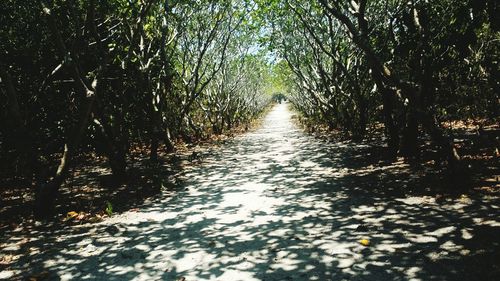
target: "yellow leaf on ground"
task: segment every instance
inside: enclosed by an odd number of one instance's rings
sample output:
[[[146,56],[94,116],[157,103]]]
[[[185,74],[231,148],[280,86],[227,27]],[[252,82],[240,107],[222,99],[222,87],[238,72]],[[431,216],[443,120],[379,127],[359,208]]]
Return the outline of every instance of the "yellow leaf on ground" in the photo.
[[[368,246],[370,243],[371,242],[367,239],[363,239],[359,241],[360,243],[361,244],[365,246]]]
[[[67,217],[69,218],[73,218],[79,215],[78,214],[78,213],[74,211],[71,211],[67,213]]]

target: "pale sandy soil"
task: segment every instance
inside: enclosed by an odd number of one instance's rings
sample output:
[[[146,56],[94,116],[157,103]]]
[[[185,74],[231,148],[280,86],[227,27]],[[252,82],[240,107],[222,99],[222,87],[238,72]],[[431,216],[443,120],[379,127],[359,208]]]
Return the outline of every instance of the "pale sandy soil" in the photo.
[[[275,107],[265,119],[261,128],[241,136],[227,144],[204,154],[201,165],[194,165],[185,171],[182,191],[160,196],[156,200],[145,204],[137,211],[131,211],[116,215],[100,223],[54,229],[40,227],[27,237],[17,236],[15,231],[1,234],[0,251],[13,257],[13,263],[0,272],[0,279],[18,279],[33,275],[50,280],[207,280],[487,280],[500,280],[499,257],[500,227],[498,198],[485,196],[454,198],[437,204],[434,197],[384,192],[400,185],[402,190],[412,176],[403,164],[379,166],[359,164],[356,159],[363,157],[363,145],[320,141],[303,133],[291,120],[291,113],[286,103]],[[360,239],[369,239],[369,246],[363,246]],[[385,174],[391,174],[391,182],[385,183]]]

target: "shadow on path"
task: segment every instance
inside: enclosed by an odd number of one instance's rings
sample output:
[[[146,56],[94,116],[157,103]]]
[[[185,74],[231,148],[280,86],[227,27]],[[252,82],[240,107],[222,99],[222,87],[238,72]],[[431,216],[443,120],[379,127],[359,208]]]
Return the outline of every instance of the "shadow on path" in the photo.
[[[361,161],[369,150],[367,145],[319,141],[306,135],[292,124],[287,104],[276,107],[267,117],[262,128],[237,138],[230,143],[203,156],[203,164],[185,169],[183,188],[172,197],[162,198],[143,206],[139,212],[126,212],[98,224],[60,229],[56,231],[40,229],[33,232],[20,248],[13,245],[27,237],[16,237],[15,233],[6,233],[2,238],[1,251],[16,254],[27,252],[31,254],[20,256],[13,266],[0,273],[0,277],[21,278],[29,274],[44,272],[49,280],[176,280],[184,276],[187,281],[196,280],[500,280],[500,245],[499,199],[480,196],[454,199],[438,204],[431,196],[406,196],[407,186],[420,183],[407,165],[399,164],[379,166]],[[360,245],[359,239],[370,239],[370,246]]]

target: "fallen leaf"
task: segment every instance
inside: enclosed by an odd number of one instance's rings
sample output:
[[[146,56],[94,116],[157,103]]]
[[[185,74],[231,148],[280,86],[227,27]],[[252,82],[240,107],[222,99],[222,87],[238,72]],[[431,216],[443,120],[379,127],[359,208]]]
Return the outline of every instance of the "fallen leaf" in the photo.
[[[66,217],[65,217],[61,220],[65,221],[69,221],[74,219],[79,215],[78,213],[74,211],[71,211],[67,213]]]
[[[368,239],[363,239],[359,241],[360,243],[361,244],[365,246],[369,246],[370,242]]]
[[[78,213],[74,211],[71,211],[67,213],[67,218],[73,218],[79,215],[78,214]]]

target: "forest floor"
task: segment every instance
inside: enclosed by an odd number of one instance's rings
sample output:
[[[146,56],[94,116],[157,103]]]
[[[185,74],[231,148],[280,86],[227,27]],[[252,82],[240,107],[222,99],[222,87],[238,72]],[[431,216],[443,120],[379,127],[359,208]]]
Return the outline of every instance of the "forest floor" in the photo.
[[[18,225],[2,229],[0,240],[0,279],[63,280],[302,280],[500,280],[500,200],[497,192],[477,192],[447,196],[435,196],[426,168],[415,168],[401,161],[389,163],[382,161],[374,148],[366,144],[317,139],[305,133],[295,123],[286,103],[273,108],[259,128],[235,138],[218,147],[211,147],[189,157],[191,165],[184,165],[170,187],[164,187],[160,176],[157,194],[137,204],[135,208],[118,213],[97,223],[34,225],[29,228]]]

